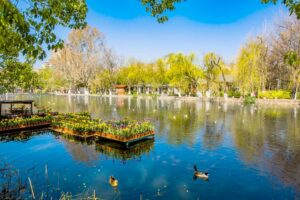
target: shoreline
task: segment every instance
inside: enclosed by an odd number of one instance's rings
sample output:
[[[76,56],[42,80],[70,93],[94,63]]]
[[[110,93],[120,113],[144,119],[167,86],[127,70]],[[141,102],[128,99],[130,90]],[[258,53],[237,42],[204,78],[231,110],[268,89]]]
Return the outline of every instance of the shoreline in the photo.
[[[150,99],[169,100],[173,100],[194,101],[200,101],[198,100],[205,102],[218,102],[239,103],[243,103],[244,98],[231,98],[231,97],[226,99],[226,101],[224,97],[213,97],[209,98],[203,97],[202,98],[198,97],[184,96],[180,97],[176,96],[157,96],[141,95],[137,96],[129,95],[108,95],[88,94],[89,95],[81,94],[55,94],[53,95],[62,96],[86,96],[97,97],[126,98]],[[300,107],[300,100],[286,99],[256,99],[256,104],[280,104],[299,105]]]
[[[95,97],[116,98],[127,98],[148,99],[169,100],[191,101],[213,102],[222,103],[235,103],[239,104],[243,103],[244,98],[229,98],[225,99],[224,97],[213,97],[209,98],[203,97],[202,98],[198,97],[194,97],[184,96],[180,97],[176,96],[157,96],[141,95],[137,96],[129,95],[111,95],[89,94],[53,94],[49,93],[41,94],[33,94],[27,93],[13,94],[11,93],[7,95],[4,94],[0,95],[0,100],[4,97],[6,97],[14,95],[49,95],[64,96],[68,96],[89,97]],[[255,104],[259,104],[261,105],[265,104],[278,105],[287,105],[300,106],[300,100],[286,99],[256,99],[256,100]]]

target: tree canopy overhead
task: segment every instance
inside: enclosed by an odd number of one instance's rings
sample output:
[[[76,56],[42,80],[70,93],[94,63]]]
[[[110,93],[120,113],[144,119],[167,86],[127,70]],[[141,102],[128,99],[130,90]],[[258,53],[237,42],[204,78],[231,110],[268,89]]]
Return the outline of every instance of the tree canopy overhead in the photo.
[[[142,5],[146,6],[146,11],[151,13],[152,16],[157,18],[158,22],[161,23],[162,23],[168,20],[168,16],[163,14],[167,11],[171,11],[175,9],[175,3],[179,3],[184,1],[186,0],[140,0],[142,4]]]
[[[29,60],[42,59],[46,57],[45,47],[49,50],[56,50],[63,47],[63,41],[56,36],[55,30],[60,26],[75,29],[83,29],[86,25],[86,16],[88,8],[87,7],[86,0],[28,0],[24,1],[14,0],[0,0],[0,59],[2,60],[8,58],[23,56]],[[186,0],[138,0],[142,5],[146,7],[146,11],[158,20],[158,22],[162,23],[168,20],[167,12],[175,9],[175,4],[183,2]],[[299,0],[282,0],[281,2],[289,9],[291,13],[295,13],[299,20],[300,16],[300,4]],[[261,0],[262,3],[278,3],[280,0]]]
[[[292,13],[296,14],[297,18],[300,19],[300,1],[298,0],[281,0],[282,5],[283,3],[289,10],[291,15]],[[261,0],[263,4],[264,3],[272,3],[276,4],[279,0]]]
[[[85,0],[30,0],[26,1],[10,0],[0,0],[0,55],[2,59],[13,57],[17,57],[21,54],[28,59],[45,58],[46,54],[42,46],[46,46],[48,50],[61,48],[64,42],[55,35],[55,28],[58,26],[68,27],[73,29],[84,28],[86,24],[85,20],[87,11],[87,6]]]

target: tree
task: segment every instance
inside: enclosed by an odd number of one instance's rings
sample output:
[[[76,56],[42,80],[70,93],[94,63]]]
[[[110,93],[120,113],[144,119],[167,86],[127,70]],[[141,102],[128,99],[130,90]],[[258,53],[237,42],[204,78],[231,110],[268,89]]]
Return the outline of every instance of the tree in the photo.
[[[7,59],[9,60],[5,60],[5,62],[1,63],[0,70],[0,84],[4,87],[7,92],[13,92],[15,89],[20,88],[26,90],[30,90],[36,87],[38,82],[38,78],[37,73],[33,71],[32,64],[30,63],[22,63],[14,59]]]
[[[300,21],[294,16],[289,16],[291,17],[282,18],[281,21],[277,22],[275,26],[275,30],[273,34],[270,38],[268,59],[269,75],[269,82],[278,82],[278,86],[285,88],[291,88],[294,94],[295,94],[297,74],[297,58],[300,54]],[[292,85],[292,88],[288,87]]]
[[[116,78],[115,74],[108,70],[109,69],[105,69],[100,72],[96,74],[95,78],[93,79],[91,83],[91,87],[93,92],[99,92],[99,90],[103,91],[107,91],[111,89],[114,84],[115,84]]]
[[[184,1],[186,0],[140,0],[142,4],[142,5],[146,6],[146,11],[150,12],[152,16],[157,18],[158,22],[162,23],[168,20],[168,18],[164,13],[168,11],[173,11],[175,8],[175,3],[179,3]],[[293,13],[297,15],[298,19],[300,19],[300,4],[299,0],[281,0],[281,1],[289,10],[292,15]],[[276,4],[280,0],[261,0],[262,3],[272,3]]]
[[[290,51],[288,52],[287,52],[284,58],[286,64],[291,67],[292,71],[291,75],[292,75],[291,79],[293,91],[294,98],[296,101],[297,97],[297,94],[300,83],[300,56],[294,51]]]
[[[193,63],[195,58],[193,54],[186,56],[180,53],[178,54],[170,54],[170,55],[166,57],[167,64],[169,65],[169,69],[167,72],[167,77],[169,78],[170,82],[171,85],[179,89],[183,92],[187,94],[190,93],[194,95],[195,95],[200,80],[203,76],[203,71],[199,68]]]
[[[237,81],[238,86],[244,95],[248,93],[265,89],[266,75],[267,74],[266,67],[266,45],[264,41],[260,38],[256,38],[256,39],[248,41],[241,49],[236,63],[237,67],[236,75]]]
[[[40,90],[41,88],[43,92],[52,92],[56,90],[62,90],[67,84],[67,82],[63,77],[62,73],[58,72],[60,71],[55,71],[52,67],[48,66],[45,66],[38,71],[39,84]]]
[[[162,59],[158,59],[155,63],[147,65],[147,69],[148,73],[147,73],[149,77],[147,83],[151,85],[153,88],[157,88],[160,86],[168,84],[169,82],[168,78],[166,74],[168,69],[167,68],[167,63]]]
[[[85,29],[79,30],[72,30],[69,35],[64,48],[54,53],[49,61],[49,65],[53,67],[56,70],[60,71],[68,82],[69,88],[80,87],[89,87],[96,74],[101,71],[104,67],[104,63],[107,59],[106,58],[109,54],[104,44],[104,36],[98,29],[87,26]]]
[[[45,58],[46,54],[42,46],[46,46],[48,50],[52,49],[56,50],[62,47],[63,43],[62,39],[58,39],[55,33],[55,29],[60,26],[76,29],[83,28],[86,24],[85,20],[86,16],[87,8],[85,1],[81,0],[59,0],[55,1],[49,0],[44,1],[38,0],[31,0],[20,2],[17,0],[0,0],[0,45],[0,59],[5,59],[13,57],[17,57],[21,54],[27,58],[33,60],[37,58],[41,59]]]
[[[225,89],[227,90],[229,86],[227,84],[226,76],[225,76],[228,72],[228,68],[227,70],[224,62],[221,57],[211,52],[204,55],[203,61],[204,67],[203,66],[204,73],[204,77],[206,81],[206,89],[212,90],[213,92],[218,94],[220,87],[219,82],[220,82],[219,78],[221,74],[222,78],[222,79],[225,84]]]
[[[57,50],[63,47],[63,41],[55,35],[55,29],[61,26],[73,29],[83,29],[86,25],[86,14],[88,9],[85,0],[59,0],[55,1],[51,0],[47,0],[43,1],[39,0],[31,0],[20,2],[17,0],[0,0],[0,28],[0,60],[17,57],[21,54],[27,58],[34,60],[37,58],[42,59],[46,57],[46,53],[43,48],[44,44],[48,50]],[[175,9],[175,4],[186,0],[140,0],[141,4],[146,7],[146,11],[151,13],[152,16],[157,18],[158,22],[162,23],[168,20],[168,16],[164,14]],[[300,2],[297,0],[282,0],[291,13],[295,13],[299,19],[300,17]],[[262,3],[277,3],[279,0],[261,0]]]
[[[140,0],[142,4],[142,5],[146,6],[146,11],[150,12],[153,17],[156,17],[159,23],[162,23],[168,20],[168,17],[165,15],[163,14],[167,11],[171,11],[175,9],[174,3],[179,3],[186,0],[159,0],[161,1],[155,0]]]
[[[296,14],[298,19],[300,19],[300,4],[299,0],[282,0],[281,2],[289,9],[291,16],[293,13]],[[278,2],[278,0],[261,0],[262,3],[274,3],[274,4]]]

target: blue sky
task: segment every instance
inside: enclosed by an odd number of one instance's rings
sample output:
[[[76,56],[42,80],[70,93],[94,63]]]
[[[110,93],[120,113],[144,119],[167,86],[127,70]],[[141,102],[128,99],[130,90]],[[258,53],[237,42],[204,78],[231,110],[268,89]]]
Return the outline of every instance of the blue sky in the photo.
[[[87,22],[92,26],[97,28],[105,34],[108,45],[125,61],[132,58],[147,62],[150,62],[171,52],[194,53],[201,59],[205,53],[212,51],[220,55],[228,62],[234,61],[238,53],[239,48],[249,37],[257,35],[262,31],[265,24],[270,24],[278,13],[285,10],[280,4],[275,6],[271,4],[265,5],[261,4],[259,0],[188,0],[176,5],[176,9],[168,14],[170,20],[160,25],[145,9],[137,0],[87,0],[89,10],[87,18]],[[63,39],[67,37],[68,30],[58,33]]]

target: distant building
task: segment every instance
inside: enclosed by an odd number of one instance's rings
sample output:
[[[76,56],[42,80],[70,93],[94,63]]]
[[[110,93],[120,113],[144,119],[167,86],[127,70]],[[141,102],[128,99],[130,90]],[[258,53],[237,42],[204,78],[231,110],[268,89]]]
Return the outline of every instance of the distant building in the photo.
[[[115,86],[116,92],[116,94],[119,95],[124,95],[126,91],[127,85],[117,85]]]

